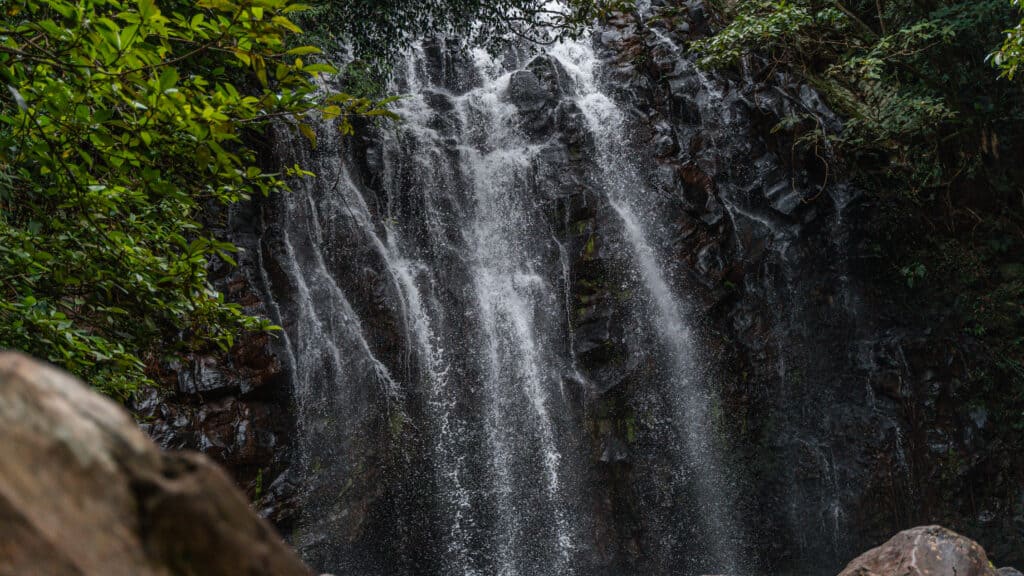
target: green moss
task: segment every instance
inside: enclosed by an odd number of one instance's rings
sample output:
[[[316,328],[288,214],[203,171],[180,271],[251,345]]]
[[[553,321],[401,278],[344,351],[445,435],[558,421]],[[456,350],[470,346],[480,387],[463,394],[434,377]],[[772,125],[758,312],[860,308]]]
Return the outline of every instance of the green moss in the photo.
[[[355,483],[354,478],[356,474],[351,474],[346,480],[339,492],[339,499],[343,501],[346,495],[350,492],[353,487]]]
[[[259,468],[255,479],[254,490],[254,499],[257,500],[262,496],[263,488],[263,467]]]
[[[627,443],[636,443],[637,425],[635,414],[629,414],[624,420]]]
[[[596,235],[591,234],[584,248],[583,259],[586,260],[592,260],[596,253]]]

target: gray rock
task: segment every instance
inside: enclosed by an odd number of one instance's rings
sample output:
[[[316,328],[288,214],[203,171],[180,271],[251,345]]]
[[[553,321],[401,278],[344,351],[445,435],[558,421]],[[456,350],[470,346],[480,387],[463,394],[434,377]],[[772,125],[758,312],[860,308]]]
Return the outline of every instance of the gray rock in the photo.
[[[524,70],[513,72],[509,80],[508,95],[511,101],[521,110],[527,112],[539,111],[545,107],[548,102],[550,95],[546,88],[532,72]]]
[[[553,97],[565,95],[572,96],[575,92],[575,82],[561,63],[555,57],[545,54],[536,57],[528,63],[526,68],[533,73],[544,86],[549,94]]]
[[[802,195],[799,190],[794,190],[787,181],[780,181],[768,187],[765,191],[765,196],[769,201],[772,208],[781,213],[787,215],[791,215],[800,205],[802,201]]]
[[[237,389],[238,385],[220,370],[220,366],[216,358],[203,356],[199,358],[189,367],[178,372],[178,391],[184,394],[200,394],[224,392]]]
[[[838,576],[930,576],[947,575],[968,576],[994,576],[998,574],[992,567],[983,548],[976,542],[940,526],[924,526],[902,531],[882,545],[863,554],[854,560]]]

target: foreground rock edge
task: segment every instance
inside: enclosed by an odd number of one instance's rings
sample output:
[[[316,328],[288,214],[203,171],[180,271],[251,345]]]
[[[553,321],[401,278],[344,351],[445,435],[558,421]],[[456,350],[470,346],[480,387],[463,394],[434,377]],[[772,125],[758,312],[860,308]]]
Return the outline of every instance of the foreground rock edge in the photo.
[[[0,576],[34,574],[134,576],[202,574],[206,576],[305,576],[312,574],[267,522],[252,512],[246,499],[220,467],[201,454],[186,452],[163,452],[138,428],[127,411],[65,372],[16,352],[0,352]]]
[[[900,532],[883,544],[862,554],[848,564],[838,576],[930,576],[947,575],[968,576],[1017,576],[1021,573],[1012,568],[995,569],[980,544],[953,531],[936,525],[914,527]]]

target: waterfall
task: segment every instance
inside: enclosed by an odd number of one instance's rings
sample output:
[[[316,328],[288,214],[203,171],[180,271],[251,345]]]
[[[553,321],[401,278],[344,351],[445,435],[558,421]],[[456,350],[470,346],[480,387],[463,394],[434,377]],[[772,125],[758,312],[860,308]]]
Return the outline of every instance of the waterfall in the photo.
[[[630,150],[623,134],[626,128],[623,111],[595,84],[593,56],[576,46],[556,49],[556,54],[571,63],[578,79],[579,91],[578,101],[597,143],[602,188],[621,224],[624,238],[651,305],[650,320],[665,348],[664,359],[667,363],[672,419],[679,436],[674,455],[680,476],[692,475],[697,486],[699,522],[708,536],[709,556],[717,569],[732,575],[739,568],[735,554],[743,545],[743,537],[733,519],[732,497],[728,471],[724,470],[714,439],[716,424],[710,412],[717,402],[710,382],[702,381],[697,345],[683,299],[672,287],[668,255],[659,255],[649,239],[659,224],[658,211],[643,208],[657,206],[631,158],[635,153]]]
[[[669,229],[630,149],[627,116],[600,85],[600,61],[588,40],[558,44],[542,55],[516,49],[500,57],[449,52],[442,42],[416,47],[397,68],[393,90],[407,95],[396,105],[401,123],[367,128],[363,141],[344,140],[329,121],[317,127],[318,147],[313,152],[282,127],[278,155],[316,173],[269,203],[259,246],[260,280],[286,333],[282,341],[293,379],[299,438],[296,442],[300,513],[291,538],[314,568],[341,574],[550,575],[646,573],[645,565],[670,573],[741,573],[743,537],[732,506],[731,474],[718,450],[715,383],[703,373],[703,358],[680,270],[672,261]],[[590,322],[592,303],[577,300],[579,286],[592,287],[623,322]],[[625,492],[652,485],[657,491],[609,504],[611,488],[600,483],[627,465],[634,480],[618,480]],[[644,443],[672,454],[665,475],[630,445]],[[610,416],[606,413],[629,409],[636,416]],[[614,336],[593,337],[595,326]]]

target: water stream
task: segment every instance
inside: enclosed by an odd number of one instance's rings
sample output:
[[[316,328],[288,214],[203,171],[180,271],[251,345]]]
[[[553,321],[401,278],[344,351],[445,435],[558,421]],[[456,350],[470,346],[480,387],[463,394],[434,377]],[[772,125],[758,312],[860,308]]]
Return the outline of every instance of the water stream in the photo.
[[[558,44],[542,56],[514,50],[498,59],[478,51],[465,57],[419,46],[398,69],[393,89],[408,95],[397,106],[403,122],[379,129],[358,159],[329,123],[318,127],[319,148],[307,152],[282,130],[280,152],[316,173],[283,198],[261,243],[261,276],[288,337],[283,340],[295,384],[303,500],[295,542],[315,568],[340,574],[428,574],[524,576],[621,573],[623,564],[600,535],[625,528],[611,526],[595,461],[597,392],[579,363],[573,286],[579,283],[579,247],[553,206],[565,205],[571,190],[609,224],[608,241],[624,249],[609,274],[636,288],[636,294],[622,299],[627,332],[650,335],[645,386],[656,391],[662,418],[643,423],[672,456],[664,486],[667,510],[689,509],[688,517],[660,516],[662,535],[677,521],[703,536],[669,546],[639,537],[640,553],[664,554],[658,565],[680,565],[679,573],[741,573],[742,528],[735,523],[731,477],[718,451],[714,383],[705,373],[684,285],[666,250],[667,225],[630,152],[626,115],[600,85],[601,63],[588,40]],[[580,174],[578,184],[566,185],[567,167]],[[566,140],[590,141],[584,154]]]

